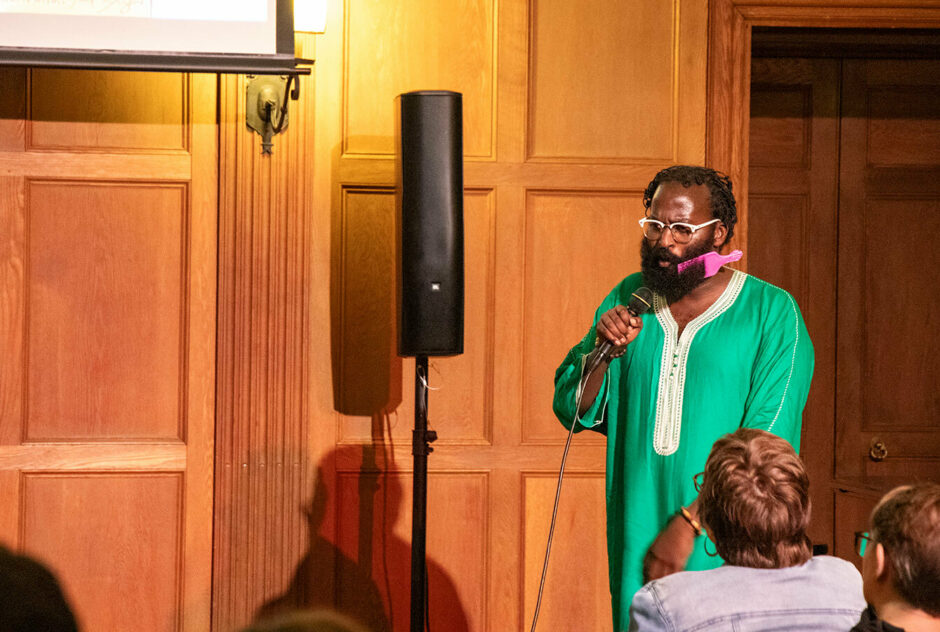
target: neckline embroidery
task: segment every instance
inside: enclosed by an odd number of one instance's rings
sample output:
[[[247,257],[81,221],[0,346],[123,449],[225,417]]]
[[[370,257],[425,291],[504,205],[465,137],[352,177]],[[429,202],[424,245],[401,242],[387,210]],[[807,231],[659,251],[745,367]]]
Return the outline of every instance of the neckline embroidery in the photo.
[[[699,330],[733,305],[739,294],[748,275],[738,270],[732,270],[732,276],[723,292],[708,309],[688,323],[679,337],[678,326],[665,299],[658,294],[654,294],[653,310],[664,332],[664,337],[657,397],[656,416],[653,438],[653,447],[656,453],[663,456],[672,454],[678,449],[680,440],[687,361],[692,342]]]

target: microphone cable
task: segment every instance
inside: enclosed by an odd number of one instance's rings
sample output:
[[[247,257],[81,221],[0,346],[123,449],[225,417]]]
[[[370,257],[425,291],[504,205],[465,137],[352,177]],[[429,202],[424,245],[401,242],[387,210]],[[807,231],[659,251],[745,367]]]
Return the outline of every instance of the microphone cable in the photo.
[[[574,418],[570,426],[563,453],[560,469],[542,572],[537,599],[530,632],[535,632],[538,617],[546,578],[549,558],[555,526],[565,465],[575,426],[578,421],[579,411],[584,388],[593,373],[600,365],[613,347],[613,343],[605,340],[597,350],[597,354],[592,358],[590,364],[587,364],[587,356],[582,356],[582,374],[580,379]],[[627,309],[633,317],[638,317],[645,313],[653,306],[653,292],[646,287],[639,287],[632,293]]]
[[[583,373],[587,355],[582,360],[582,373],[575,410],[575,416],[570,426],[563,452],[559,473],[550,526],[536,604],[530,632],[535,632],[546,580],[549,559],[555,527],[565,466],[575,426],[578,422],[578,411],[580,407],[584,386],[599,363],[595,363],[585,377]]]

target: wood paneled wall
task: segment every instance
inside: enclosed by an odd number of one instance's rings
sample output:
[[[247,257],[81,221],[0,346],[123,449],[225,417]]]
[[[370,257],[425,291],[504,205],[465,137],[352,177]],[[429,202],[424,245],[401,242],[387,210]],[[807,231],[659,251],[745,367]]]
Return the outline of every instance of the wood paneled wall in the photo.
[[[0,542],[40,558],[56,572],[84,630],[205,630],[210,618],[213,425],[214,413],[217,158],[214,77],[89,71],[0,69],[0,322]]]
[[[329,266],[330,283],[313,281],[312,332],[322,340],[328,327],[332,354],[311,340],[311,454],[320,454],[319,478],[325,482],[313,553],[329,544],[338,563],[338,583],[368,574],[394,630],[408,629],[410,530],[414,361],[396,357],[395,297],[394,97],[412,89],[450,89],[464,94],[466,274],[465,354],[430,360],[429,419],[440,436],[429,459],[430,629],[475,630],[527,629],[533,613],[565,432],[551,412],[552,380],[557,363],[589,327],[597,304],[615,283],[638,267],[642,189],[657,170],[672,163],[703,163],[705,148],[705,69],[706,3],[702,0],[659,3],[461,0],[455,3],[353,0],[331,8],[327,33],[317,38],[313,227],[330,239],[312,243],[313,266]],[[604,506],[604,445],[601,437],[582,435],[573,444],[539,629],[610,629]],[[313,556],[305,556],[284,594],[290,593]],[[328,374],[333,376],[332,392],[315,383]]]
[[[377,629],[407,628],[413,361],[395,354],[393,99],[413,89],[451,89],[465,95],[466,353],[431,362],[430,423],[441,435],[430,458],[429,552],[431,629],[479,630],[527,629],[533,611],[564,434],[549,408],[553,371],[565,352],[588,328],[594,308],[614,282],[636,269],[641,192],[654,172],[667,164],[705,161],[727,170],[746,197],[750,26],[919,26],[940,24],[938,9],[921,1],[858,0],[854,3],[757,0],[588,1],[534,0],[348,0],[332,3],[326,35],[298,36],[302,55],[318,59],[271,159],[259,157],[258,138],[243,128],[243,79],[19,69],[0,71],[0,349],[0,501],[0,539],[45,559],[58,571],[86,629],[205,630],[211,606],[215,630],[235,630],[262,609],[328,603],[362,615]],[[573,444],[539,629],[609,629],[602,438],[582,435]],[[746,204],[737,239],[746,240]]]

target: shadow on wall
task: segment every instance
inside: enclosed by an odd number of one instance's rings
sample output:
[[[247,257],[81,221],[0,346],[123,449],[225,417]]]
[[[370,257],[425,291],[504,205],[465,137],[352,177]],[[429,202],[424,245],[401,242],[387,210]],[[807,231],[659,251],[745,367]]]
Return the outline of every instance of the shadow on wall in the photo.
[[[395,410],[402,401],[402,360],[397,354],[397,289],[399,284],[397,266],[398,239],[394,184],[385,187],[365,186],[334,186],[331,203],[331,256],[330,309],[331,353],[335,409],[342,414],[368,417]],[[332,157],[334,174],[340,173],[341,146],[336,145]]]
[[[405,486],[410,486],[411,475],[402,475],[386,454],[392,451],[382,444],[371,446],[342,446],[330,453],[319,463],[313,495],[306,509],[309,531],[309,547],[285,592],[263,606],[257,614],[258,618],[289,610],[330,607],[362,623],[374,632],[405,631],[410,627],[411,544],[405,538],[410,536],[410,511],[402,511]],[[453,582],[440,565],[428,557],[429,629],[453,632],[469,632],[469,625]],[[335,533],[323,533],[324,516],[335,513]]]
[[[310,545],[285,593],[264,606],[258,615],[299,607],[331,606],[378,631],[410,629],[411,555],[411,473],[400,473],[393,460],[387,425],[389,411],[396,411],[403,399],[403,360],[397,354],[397,261],[398,241],[394,186],[336,186],[331,186],[331,249],[330,325],[334,407],[340,414],[371,418],[372,444],[339,446],[318,464],[314,493],[307,510]],[[440,565],[428,557],[429,628],[451,632],[467,632],[470,626],[453,582]],[[331,157],[334,175],[340,173],[341,145],[334,146]],[[335,517],[333,533],[324,533],[324,516]]]
[[[79,629],[75,618],[56,577],[43,563],[26,555],[15,553],[0,544],[0,629],[4,632],[75,632]]]

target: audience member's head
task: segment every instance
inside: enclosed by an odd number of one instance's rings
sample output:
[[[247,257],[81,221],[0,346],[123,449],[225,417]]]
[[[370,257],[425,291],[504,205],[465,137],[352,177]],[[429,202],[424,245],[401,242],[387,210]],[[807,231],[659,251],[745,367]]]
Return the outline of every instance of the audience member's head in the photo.
[[[756,568],[780,568],[798,565],[808,561],[812,554],[811,544],[806,532],[810,517],[809,480],[801,460],[787,441],[762,430],[743,428],[721,438],[714,444],[705,466],[699,498],[699,516],[715,545],[718,553],[728,564]]]
[[[256,622],[250,626],[242,630],[242,632],[369,632],[366,628],[350,619],[335,612],[323,610],[311,611],[301,611],[297,611],[270,616]]]
[[[17,554],[0,545],[0,629],[4,632],[76,632],[78,628],[72,612],[54,575],[40,563],[26,556]]]
[[[866,599],[875,609],[879,617],[890,623],[903,626],[903,622],[892,620],[892,613],[918,611],[925,616],[940,620],[940,483],[919,483],[893,489],[884,496],[875,508],[871,517],[871,542],[865,553],[863,564],[864,591]]]

